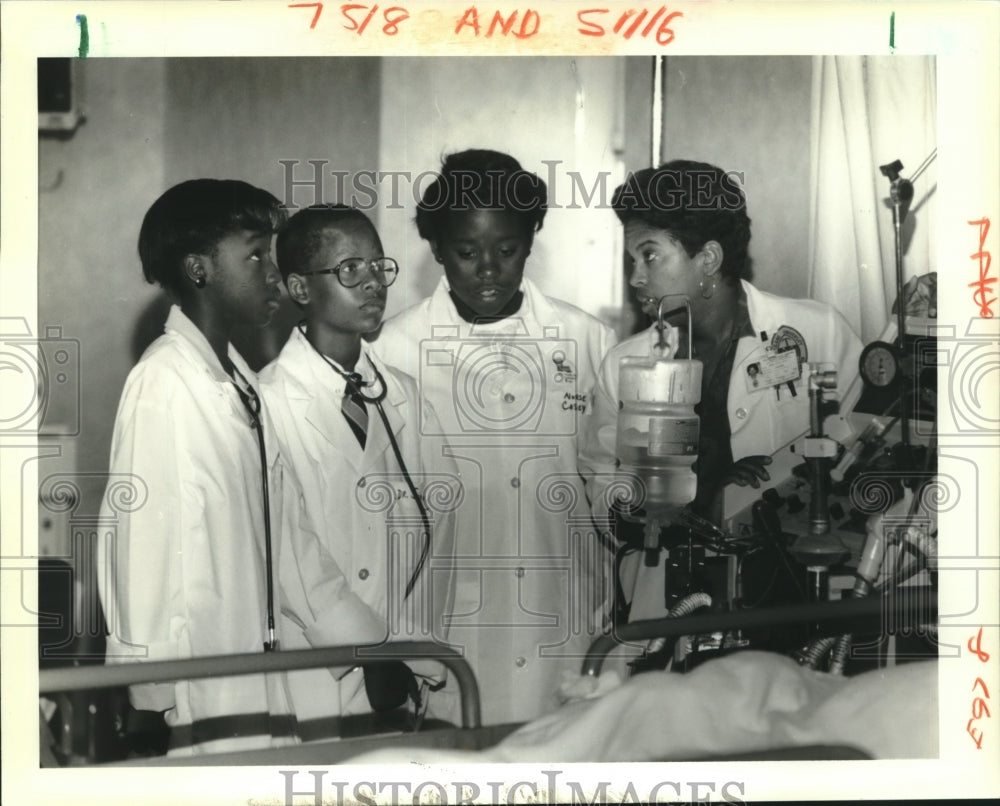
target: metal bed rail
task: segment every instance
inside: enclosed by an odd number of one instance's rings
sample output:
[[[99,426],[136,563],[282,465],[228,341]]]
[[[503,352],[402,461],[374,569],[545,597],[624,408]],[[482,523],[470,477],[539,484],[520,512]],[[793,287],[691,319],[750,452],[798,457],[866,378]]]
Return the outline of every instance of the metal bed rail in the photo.
[[[338,763],[365,751],[391,746],[418,746],[477,751],[493,745],[519,726],[515,724],[482,726],[478,684],[468,663],[455,648],[431,642],[412,641],[359,646],[341,646],[302,650],[205,657],[173,661],[137,662],[107,666],[72,667],[40,670],[39,693],[48,696],[62,692],[113,688],[134,684],[328,667],[342,667],[399,660],[434,659],[454,673],[461,698],[461,728],[445,728],[395,736],[381,735],[260,750],[208,755],[193,758],[147,757],[116,762],[102,766],[218,764]],[[936,591],[927,587],[918,595],[899,600],[883,596],[641,621],[626,625],[593,641],[581,667],[583,675],[598,676],[607,653],[623,643],[665,637],[702,634],[737,628],[747,629],[809,622],[817,633],[836,634],[852,631],[898,629],[937,623]]]
[[[448,646],[426,641],[400,641],[373,645],[336,646],[301,650],[211,656],[168,661],[134,662],[120,664],[46,669],[39,672],[39,694],[115,687],[143,683],[230,676],[325,667],[347,667],[363,664],[411,660],[436,660],[455,675],[460,694],[462,729],[475,729],[481,727],[481,711],[478,685],[471,667],[458,651]]]
[[[618,627],[611,633],[601,636],[592,643],[582,664],[581,674],[595,677],[599,675],[607,654],[624,643],[662,637],[667,638],[701,634],[740,628],[746,629],[804,623],[815,625],[818,630],[831,635],[890,625],[895,629],[938,622],[936,590],[914,585],[920,594],[899,598],[879,596],[686,616],[638,621]]]

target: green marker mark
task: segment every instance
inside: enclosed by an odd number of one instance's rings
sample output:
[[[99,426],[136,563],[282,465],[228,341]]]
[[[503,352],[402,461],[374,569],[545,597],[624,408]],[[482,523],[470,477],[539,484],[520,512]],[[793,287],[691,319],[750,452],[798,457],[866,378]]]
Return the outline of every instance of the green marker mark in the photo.
[[[889,44],[890,48],[895,49],[895,12],[893,11],[890,16],[890,21]]]
[[[76,21],[80,28],[80,39],[78,52],[79,58],[87,58],[89,51],[89,34],[87,16],[79,13],[76,17]]]

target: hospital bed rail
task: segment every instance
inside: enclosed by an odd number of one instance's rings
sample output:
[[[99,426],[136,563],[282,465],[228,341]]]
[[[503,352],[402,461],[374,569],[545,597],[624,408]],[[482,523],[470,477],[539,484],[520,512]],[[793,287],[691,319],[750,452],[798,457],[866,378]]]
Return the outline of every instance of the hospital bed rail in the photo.
[[[39,672],[39,691],[42,696],[59,696],[71,691],[103,689],[136,684],[330,667],[347,667],[365,664],[412,660],[431,660],[439,662],[454,674],[459,690],[461,706],[461,728],[437,728],[415,733],[398,733],[398,739],[427,746],[463,746],[473,750],[494,742],[518,726],[512,725],[482,727],[478,684],[469,664],[456,649],[445,645],[422,641],[399,641],[373,645],[350,645],[286,651],[210,656],[180,660],[137,662],[109,665],[44,669]],[[148,765],[200,764],[209,765],[332,762],[338,757],[357,754],[370,746],[385,746],[393,738],[384,734],[374,736],[311,743],[264,750],[206,754],[192,757],[148,757],[99,765],[135,764]]]
[[[434,642],[418,641],[401,641],[372,645],[350,645],[275,652],[209,656],[180,660],[128,663],[112,665],[47,669],[39,672],[39,690],[42,695],[63,691],[107,688],[124,685],[284,671],[323,667],[348,667],[363,664],[411,660],[436,660],[454,673],[460,690],[462,728],[480,727],[481,715],[478,686],[470,666],[457,650]]]
[[[834,635],[882,627],[889,623],[894,629],[936,623],[938,617],[936,590],[930,587],[912,586],[913,595],[902,598],[878,596],[721,612],[712,612],[681,617],[642,620],[620,626],[593,641],[583,661],[581,674],[592,677],[599,676],[606,656],[617,647],[629,642],[703,634],[736,629],[749,629],[798,624],[810,624],[823,634]]]

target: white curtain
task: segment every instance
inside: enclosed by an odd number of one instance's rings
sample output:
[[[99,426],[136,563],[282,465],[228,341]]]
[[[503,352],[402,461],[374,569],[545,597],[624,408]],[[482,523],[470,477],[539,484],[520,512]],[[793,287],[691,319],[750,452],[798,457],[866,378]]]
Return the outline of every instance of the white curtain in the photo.
[[[934,57],[904,57],[816,56],[813,61],[809,251],[809,296],[838,308],[866,343],[882,335],[890,318],[890,310],[896,296],[894,240],[888,181],[878,168],[897,159],[903,163],[902,177],[909,179],[936,147],[936,73]],[[914,198],[902,227],[904,279],[936,270],[934,196],[936,173],[933,162],[914,182]]]

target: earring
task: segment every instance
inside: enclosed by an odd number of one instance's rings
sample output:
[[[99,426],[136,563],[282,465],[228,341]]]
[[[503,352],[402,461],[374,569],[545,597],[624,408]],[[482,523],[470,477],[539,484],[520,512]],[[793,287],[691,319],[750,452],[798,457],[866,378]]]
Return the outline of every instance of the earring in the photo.
[[[194,279],[194,284],[196,288],[204,288],[206,284],[205,278],[200,276]]]
[[[701,296],[705,299],[711,299],[714,295],[714,294],[718,281],[717,277],[713,277],[710,285],[706,286],[705,281],[704,275],[699,282],[699,287],[701,290]]]

